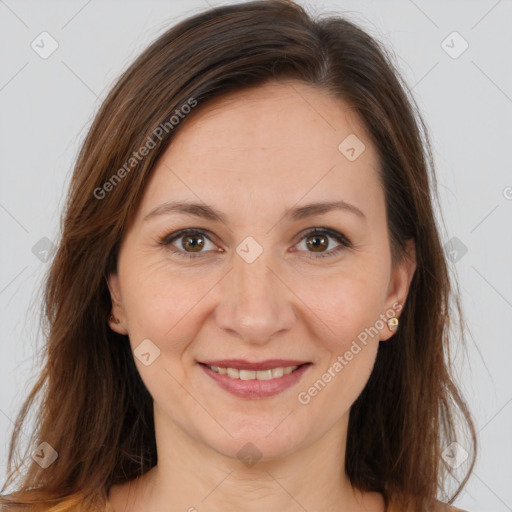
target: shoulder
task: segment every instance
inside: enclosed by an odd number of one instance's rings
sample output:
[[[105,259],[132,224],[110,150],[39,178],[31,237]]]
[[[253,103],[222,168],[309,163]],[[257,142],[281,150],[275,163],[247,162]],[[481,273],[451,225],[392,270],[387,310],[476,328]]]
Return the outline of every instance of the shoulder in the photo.
[[[59,500],[55,500],[50,503],[41,501],[32,503],[33,504],[22,503],[19,497],[13,498],[9,495],[0,496],[0,512],[48,512],[52,511],[67,512],[89,512],[89,508],[86,509],[82,504],[83,496],[80,499],[79,495],[73,495]],[[112,509],[102,509],[101,512],[105,512]]]
[[[451,505],[444,504],[444,508],[440,509],[440,512],[469,512],[469,511],[458,508],[454,506],[449,506]]]
[[[425,510],[429,512],[469,512],[469,511],[452,506],[437,500],[430,503]],[[392,504],[387,510],[387,512],[399,512],[399,508],[395,508]]]
[[[14,503],[10,503],[6,504],[0,504],[0,512],[45,512],[51,508],[43,505],[33,505]]]
[[[436,504],[435,512],[470,512],[465,510],[438,501]]]
[[[5,498],[8,498],[8,496],[4,495],[0,496],[0,512],[27,512],[30,510],[29,507],[30,506],[18,504],[7,501]]]

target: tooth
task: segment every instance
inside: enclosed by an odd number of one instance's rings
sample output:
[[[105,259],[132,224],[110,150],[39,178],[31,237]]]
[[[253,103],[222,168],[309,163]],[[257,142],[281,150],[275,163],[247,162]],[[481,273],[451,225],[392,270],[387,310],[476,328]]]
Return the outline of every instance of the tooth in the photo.
[[[259,380],[268,380],[272,379],[272,370],[270,369],[267,370],[259,371],[256,372],[256,379]]]
[[[228,368],[215,366],[208,366],[214,371],[222,375],[226,375],[231,378],[243,380],[270,380],[274,378],[278,378],[291,373],[299,367],[297,366],[282,367],[258,371],[232,368]]]
[[[232,378],[237,378],[237,380],[240,376],[240,372],[238,369],[232,368],[227,368],[227,375]]]
[[[284,374],[284,370],[281,366],[281,368],[275,368],[271,370],[272,374],[272,378],[278,378],[283,376]]]
[[[256,371],[246,370],[240,370],[239,373],[239,378],[242,380],[252,380],[256,379]]]

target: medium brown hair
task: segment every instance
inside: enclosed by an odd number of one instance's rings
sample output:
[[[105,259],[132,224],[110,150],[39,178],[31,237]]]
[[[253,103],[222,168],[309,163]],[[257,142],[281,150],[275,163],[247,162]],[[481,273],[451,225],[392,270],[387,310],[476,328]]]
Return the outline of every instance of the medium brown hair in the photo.
[[[421,510],[441,493],[446,493],[446,479],[451,471],[441,457],[443,450],[457,438],[458,420],[469,429],[469,439],[463,446],[471,454],[465,476],[449,503],[457,496],[471,474],[476,459],[476,434],[470,413],[454,382],[449,347],[449,324],[458,317],[462,342],[465,329],[458,296],[454,291],[433,210],[437,190],[432,153],[426,129],[411,94],[384,47],[354,23],[340,16],[313,17],[291,0],[267,0],[213,8],[183,20],[155,40],[120,77],[97,113],[77,159],[62,219],[61,237],[46,280],[44,299],[45,343],[42,372],[20,411],[11,440],[7,480],[2,491],[13,487],[0,503],[33,504],[50,511],[105,510],[110,486],[133,479],[152,469],[157,460],[151,397],[138,374],[127,337],[111,331],[107,322],[111,304],[106,278],[115,268],[121,238],[138,205],[154,166],[186,119],[171,127],[168,120],[192,100],[198,102],[197,112],[209,99],[274,80],[299,80],[349,103],[361,118],[379,154],[379,174],[385,195],[391,252],[394,264],[405,257],[405,240],[415,241],[417,266],[402,315],[400,327],[390,342],[380,344],[374,369],[367,384],[350,411],[345,470],[354,486],[366,491],[383,492],[386,502],[404,510]],[[37,403],[38,412],[30,443],[21,461],[14,458],[28,414]],[[58,452],[58,458],[45,470],[28,456],[44,440]],[[157,144],[132,168],[125,165],[150,138]],[[168,123],[161,139],[154,136],[156,128]],[[111,181],[120,168],[128,169],[120,180]],[[112,185],[102,198],[98,192],[109,181]]]

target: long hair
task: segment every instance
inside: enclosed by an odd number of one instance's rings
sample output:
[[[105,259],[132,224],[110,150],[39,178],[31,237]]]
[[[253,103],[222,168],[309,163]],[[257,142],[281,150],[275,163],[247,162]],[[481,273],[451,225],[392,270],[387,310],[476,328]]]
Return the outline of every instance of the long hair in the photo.
[[[433,207],[437,192],[432,153],[427,131],[412,95],[384,47],[354,23],[340,16],[313,17],[302,7],[288,0],[264,0],[212,8],[181,21],[157,38],[123,73],[99,109],[78,155],[61,222],[61,235],[45,283],[43,317],[46,335],[41,374],[20,410],[11,439],[7,478],[0,503],[32,504],[35,509],[63,512],[74,510],[106,510],[109,487],[136,478],[157,464],[152,399],[136,370],[128,339],[110,330],[107,320],[111,304],[106,278],[115,268],[122,235],[139,203],[152,169],[181,127],[207,100],[275,80],[299,79],[349,103],[363,121],[379,156],[379,175],[384,189],[391,251],[394,264],[405,256],[405,241],[412,238],[416,247],[417,267],[401,317],[401,327],[390,342],[380,344],[372,375],[350,410],[345,470],[352,484],[361,490],[381,492],[397,509],[420,510],[446,490],[450,467],[443,462],[442,451],[457,439],[459,421],[469,429],[469,441],[460,441],[471,455],[466,464],[467,470],[450,503],[466,484],[476,459],[476,435],[472,418],[453,378],[449,347],[453,337],[449,326],[458,318],[461,333],[456,341],[464,341],[464,321],[442,246]],[[36,418],[24,457],[15,461],[21,433],[30,412],[37,407]],[[43,442],[59,454],[54,462],[44,469],[31,454]]]

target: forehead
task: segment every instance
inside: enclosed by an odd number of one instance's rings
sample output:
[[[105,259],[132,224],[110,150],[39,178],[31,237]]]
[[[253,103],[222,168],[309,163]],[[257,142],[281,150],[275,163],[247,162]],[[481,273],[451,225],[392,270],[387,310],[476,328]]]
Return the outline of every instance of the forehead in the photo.
[[[274,152],[285,151],[291,148],[306,150],[317,157],[320,152],[337,155],[340,136],[357,133],[361,139],[367,139],[365,127],[353,107],[345,101],[334,97],[324,90],[296,81],[272,82],[253,88],[236,92],[223,97],[217,98],[203,106],[199,105],[184,125],[178,132],[172,144],[177,149],[187,149],[192,147],[197,151],[210,151],[251,152],[255,153],[265,150]]]
[[[205,196],[221,199],[227,196],[239,198],[241,204],[252,204],[267,208],[280,197],[293,204],[306,194],[310,200],[326,199],[324,194],[329,191],[333,199],[349,199],[353,202],[366,200],[379,193],[376,152],[359,117],[351,105],[321,89],[296,81],[271,82],[264,85],[230,94],[196,107],[182,125],[157,166],[146,191],[152,202],[184,197]],[[355,136],[365,149],[356,160],[348,159],[339,145]]]

